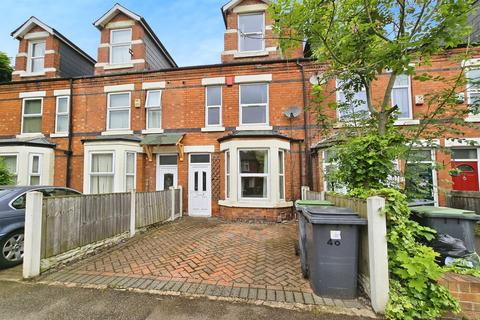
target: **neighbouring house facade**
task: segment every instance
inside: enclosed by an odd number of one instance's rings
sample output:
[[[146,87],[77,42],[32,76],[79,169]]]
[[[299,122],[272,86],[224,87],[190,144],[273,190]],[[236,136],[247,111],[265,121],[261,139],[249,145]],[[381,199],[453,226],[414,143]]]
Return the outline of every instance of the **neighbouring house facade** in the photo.
[[[13,82],[0,85],[0,155],[16,178],[17,184],[49,184],[72,187],[85,193],[98,193],[165,190],[173,186],[183,186],[185,214],[192,216],[216,216],[230,219],[278,221],[293,218],[292,202],[300,197],[300,186],[307,185],[316,190],[330,189],[323,173],[328,169],[328,150],[316,148],[322,137],[313,111],[308,111],[310,87],[324,67],[303,56],[302,48],[283,55],[273,38],[272,22],[267,13],[268,1],[252,0],[232,0],[221,8],[226,28],[224,36],[225,45],[220,64],[179,68],[144,18],[118,4],[93,23],[100,31],[97,62],[55,30],[35,17],[31,18],[11,34],[20,41]],[[478,149],[439,137],[438,143],[454,149],[452,156],[438,153],[433,149],[419,151],[425,153],[424,162],[442,161],[447,167],[470,166],[473,171],[466,170],[459,177],[449,177],[447,169],[424,174],[433,183],[432,198],[441,203],[445,202],[442,190],[455,188],[478,189]],[[395,86],[394,102],[402,111],[397,126],[414,126],[421,122],[417,116],[428,109],[421,98],[432,90],[433,84],[416,82],[408,77],[400,77]],[[461,64],[450,60],[453,51],[435,58],[430,66],[419,65],[419,70],[447,75],[458,74]],[[458,106],[466,109],[469,99],[475,99],[478,89],[474,85],[464,89],[465,100]],[[342,98],[342,93],[336,91],[336,80],[331,80],[325,86],[332,94],[325,103]],[[467,128],[464,138],[480,142],[480,130]],[[476,78],[478,61],[472,59],[468,75]],[[480,116],[472,115],[467,121],[480,122]],[[378,81],[378,88],[386,84],[386,75]],[[337,120],[342,117],[332,110],[330,116]]]

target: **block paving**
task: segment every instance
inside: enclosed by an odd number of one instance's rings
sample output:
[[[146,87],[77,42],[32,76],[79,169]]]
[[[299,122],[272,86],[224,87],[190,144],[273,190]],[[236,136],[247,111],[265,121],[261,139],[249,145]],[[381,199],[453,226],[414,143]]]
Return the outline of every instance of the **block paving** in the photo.
[[[183,218],[178,222],[165,224],[102,252],[40,277],[37,281],[49,283],[59,283],[130,289],[152,290],[175,294],[225,297],[246,300],[264,301],[361,309],[367,309],[357,300],[340,300],[316,296],[312,291],[307,281],[301,275],[299,257],[295,255],[294,245],[297,237],[295,223],[267,224],[231,223],[216,219],[194,218]]]

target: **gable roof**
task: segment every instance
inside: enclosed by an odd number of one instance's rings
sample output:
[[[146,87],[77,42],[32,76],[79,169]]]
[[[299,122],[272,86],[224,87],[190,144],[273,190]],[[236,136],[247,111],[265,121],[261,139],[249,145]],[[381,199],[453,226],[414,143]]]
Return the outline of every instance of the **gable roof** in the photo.
[[[11,36],[17,39],[22,39],[30,30],[36,26],[40,27],[50,34],[55,36],[61,41],[70,47],[87,60],[94,65],[97,61],[94,59],[55,29],[49,26],[34,16],[32,16],[20,26],[12,32],[11,31]]]
[[[233,8],[242,2],[244,0],[232,0],[228,2],[221,7],[222,15],[224,20],[225,26],[227,26],[226,17],[226,13],[229,9]],[[263,2],[267,4],[271,3],[270,2],[270,0],[260,0]]]
[[[143,17],[129,10],[118,3],[116,3],[113,7],[93,23],[95,27],[96,27],[100,30],[104,28],[112,18],[114,18],[119,12],[124,14],[133,20],[139,22],[142,26],[147,32],[150,36],[155,44],[165,56],[172,66],[173,67],[179,67],[176,63],[152,29]]]

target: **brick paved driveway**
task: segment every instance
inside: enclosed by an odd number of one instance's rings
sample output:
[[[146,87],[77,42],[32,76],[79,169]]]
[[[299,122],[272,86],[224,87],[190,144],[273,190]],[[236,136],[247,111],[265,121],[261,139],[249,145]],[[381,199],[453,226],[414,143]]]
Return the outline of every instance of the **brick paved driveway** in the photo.
[[[278,224],[260,224],[230,223],[215,219],[197,218],[183,218],[178,222],[166,224],[101,253],[90,257],[51,274],[41,277],[39,281],[50,282],[77,283],[83,285],[101,285],[109,287],[132,288],[212,296],[221,296],[245,299],[358,308],[362,307],[356,300],[346,301],[327,299],[313,295],[308,283],[301,275],[299,258],[295,255],[296,223]]]

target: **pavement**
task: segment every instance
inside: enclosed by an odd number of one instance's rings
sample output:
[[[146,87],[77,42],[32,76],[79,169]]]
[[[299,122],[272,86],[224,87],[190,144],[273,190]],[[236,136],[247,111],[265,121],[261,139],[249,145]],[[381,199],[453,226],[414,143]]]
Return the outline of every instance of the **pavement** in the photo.
[[[209,319],[232,320],[268,319],[285,320],[305,320],[310,319],[327,320],[335,320],[366,319],[366,318],[321,312],[305,312],[223,301],[214,301],[207,299],[192,299],[181,297],[174,297],[162,296],[109,289],[105,290],[62,287],[33,283],[6,281],[0,280],[0,320],[47,320],[54,319],[65,320],[76,319],[87,320],[91,319],[114,320],[134,320],[138,319],[155,320],[165,319],[174,320],[198,320]]]

